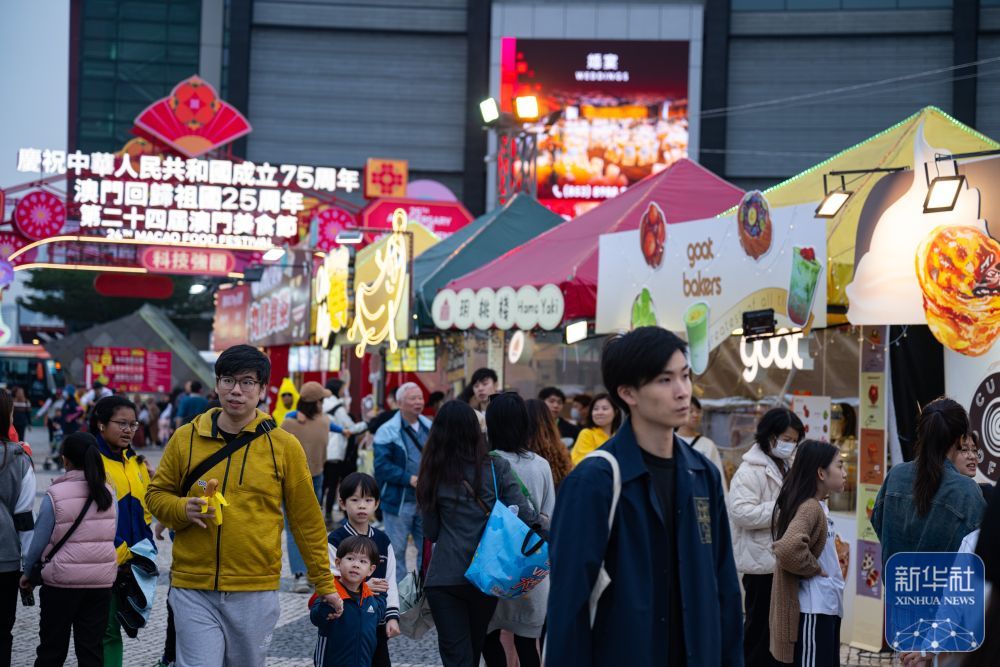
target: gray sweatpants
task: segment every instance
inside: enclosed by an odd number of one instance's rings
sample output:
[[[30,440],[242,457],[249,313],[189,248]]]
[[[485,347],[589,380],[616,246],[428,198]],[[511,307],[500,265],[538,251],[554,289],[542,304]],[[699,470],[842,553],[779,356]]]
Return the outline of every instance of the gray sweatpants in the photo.
[[[174,615],[176,631],[176,666],[184,667],[263,667],[280,613],[278,591],[235,592],[231,593],[190,589],[170,588],[169,599]]]

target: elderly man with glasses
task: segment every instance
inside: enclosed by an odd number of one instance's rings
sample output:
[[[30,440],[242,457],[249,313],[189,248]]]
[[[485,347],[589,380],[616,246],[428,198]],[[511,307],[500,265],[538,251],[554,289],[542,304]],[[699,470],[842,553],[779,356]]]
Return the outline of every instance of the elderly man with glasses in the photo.
[[[276,426],[270,417],[256,408],[269,382],[270,362],[264,354],[250,345],[237,345],[222,353],[216,363],[217,389],[222,407],[207,411],[176,431],[169,442],[146,498],[149,509],[164,525],[176,531],[171,571],[172,587],[169,598],[176,619],[177,665],[263,666],[280,610],[278,596],[282,559],[281,538],[284,512],[317,594],[340,614],[344,604],[336,593],[328,556],[325,527],[304,451],[294,436]]]

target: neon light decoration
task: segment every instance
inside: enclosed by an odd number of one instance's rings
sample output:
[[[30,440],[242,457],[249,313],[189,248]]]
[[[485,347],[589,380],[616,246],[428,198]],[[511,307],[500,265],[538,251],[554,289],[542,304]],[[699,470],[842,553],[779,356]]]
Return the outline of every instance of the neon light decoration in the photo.
[[[356,290],[354,321],[348,333],[348,340],[359,343],[354,350],[358,358],[363,357],[366,347],[378,345],[388,338],[390,351],[394,352],[399,348],[395,333],[395,321],[407,284],[407,240],[406,236],[407,218],[406,212],[401,208],[394,211],[392,222],[393,231],[384,247],[376,252],[375,261],[380,273],[372,283],[360,283]]]

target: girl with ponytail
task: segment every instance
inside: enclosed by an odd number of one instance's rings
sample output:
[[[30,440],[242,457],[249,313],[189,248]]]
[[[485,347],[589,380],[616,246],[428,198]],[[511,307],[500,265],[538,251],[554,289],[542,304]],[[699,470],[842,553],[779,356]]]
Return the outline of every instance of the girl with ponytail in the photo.
[[[973,479],[959,472],[950,459],[956,450],[960,450],[970,429],[968,417],[963,407],[953,400],[941,397],[926,405],[917,422],[916,460],[893,466],[879,492],[871,518],[871,522],[881,542],[883,566],[894,553],[910,551],[957,552],[964,537],[980,526],[986,504],[981,491]]]
[[[78,665],[98,667],[104,664],[102,640],[107,625],[113,585],[117,574],[115,539],[117,520],[117,508],[111,487],[107,484],[104,464],[95,438],[88,433],[78,432],[64,438],[60,450],[66,472],[52,483],[42,500],[31,545],[24,560],[26,573],[37,569],[35,563],[41,563],[40,622],[40,640],[35,667],[65,664],[72,628]],[[33,583],[25,576],[21,576],[20,587],[31,590]]]

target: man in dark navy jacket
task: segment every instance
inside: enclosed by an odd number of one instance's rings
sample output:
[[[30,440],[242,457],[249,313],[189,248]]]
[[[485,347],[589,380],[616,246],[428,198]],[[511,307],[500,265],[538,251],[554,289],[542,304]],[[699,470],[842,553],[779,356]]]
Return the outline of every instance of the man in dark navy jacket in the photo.
[[[603,449],[616,457],[621,473],[621,493],[610,535],[607,521],[614,492],[610,462],[594,457],[585,459],[560,486],[551,529],[551,589],[548,608],[547,667],[602,667],[627,662],[631,667],[743,665],[741,601],[720,474],[705,457],[677,438],[673,432],[687,421],[692,387],[685,345],[676,335],[658,327],[642,327],[607,342],[602,361],[603,381],[614,402],[630,417]],[[602,562],[612,581],[599,599],[593,624],[588,603]]]

